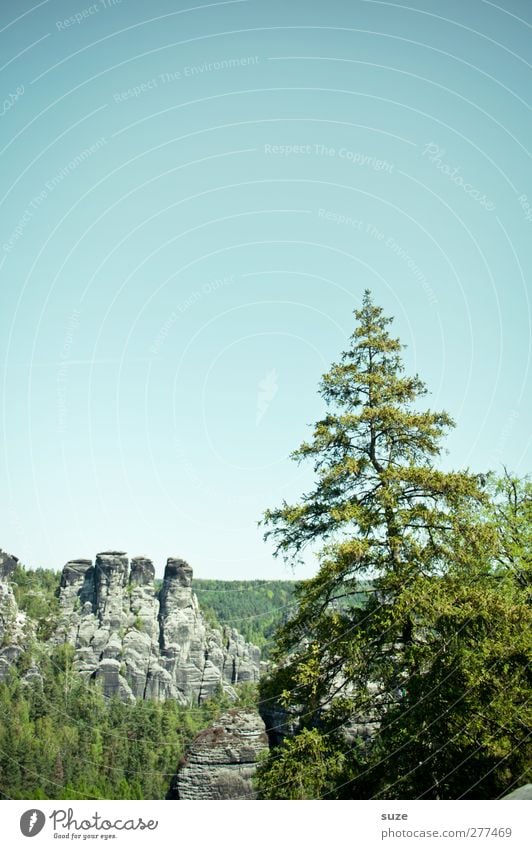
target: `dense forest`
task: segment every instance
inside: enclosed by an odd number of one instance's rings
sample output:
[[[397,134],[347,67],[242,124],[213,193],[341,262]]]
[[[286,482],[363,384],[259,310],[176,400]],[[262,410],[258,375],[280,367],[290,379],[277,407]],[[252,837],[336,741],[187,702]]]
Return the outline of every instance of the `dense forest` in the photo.
[[[294,590],[297,582],[260,580],[250,581],[194,580],[194,588],[203,612],[211,623],[217,626],[225,625],[236,628],[248,641],[260,647],[263,658],[267,658],[274,634],[279,625],[289,618],[295,607]]]
[[[7,680],[0,684],[0,795],[6,798],[117,798],[164,798],[177,767],[194,735],[227,708],[254,705],[257,700],[256,688],[250,684],[237,686],[238,702],[231,701],[222,692],[200,705],[184,707],[172,700],[161,703],[139,700],[134,704],[104,698],[99,688],[88,684],[73,668],[73,648],[67,644],[59,645],[49,651],[39,642],[48,640],[57,625],[59,615],[58,592],[60,573],[43,569],[27,569],[18,564],[9,581],[19,608],[36,623],[38,640],[12,666]],[[266,649],[275,625],[282,620],[285,607],[293,596],[294,585],[290,582],[244,582],[198,581],[193,588],[210,599],[206,618],[214,625],[234,625]],[[27,675],[37,660],[40,676]],[[229,621],[245,616],[245,622]],[[10,637],[8,632],[3,641],[8,645]]]
[[[298,602],[295,594],[298,588],[305,586],[305,581],[272,581],[266,580],[232,581],[210,580],[201,579],[194,581],[194,589],[199,599],[202,611],[214,625],[235,627],[249,641],[260,647],[263,659],[267,659],[279,626],[289,620],[295,612]],[[360,582],[359,592],[352,596],[346,596],[339,601],[337,606],[343,608],[361,606],[371,589],[371,580]]]
[[[171,699],[163,703],[139,700],[133,704],[105,699],[97,686],[88,685],[72,668],[73,649],[63,644],[41,661],[43,680],[20,680],[25,667],[23,658],[18,668],[12,668],[9,679],[0,685],[0,796],[4,798],[35,799],[163,799],[168,791],[171,780],[190,740],[225,708],[236,705],[220,695],[198,706],[183,707]],[[236,706],[249,704],[255,698],[251,688],[242,687],[240,699]]]
[[[241,581],[195,580],[194,588],[200,602],[201,608],[209,621],[214,625],[235,627],[249,641],[260,647],[263,659],[268,659],[277,629],[291,618],[298,604],[295,593],[299,586],[303,587],[306,582],[257,580]],[[358,607],[362,605],[372,582],[366,581],[360,584],[360,592],[350,597],[345,597],[338,602],[339,607]]]

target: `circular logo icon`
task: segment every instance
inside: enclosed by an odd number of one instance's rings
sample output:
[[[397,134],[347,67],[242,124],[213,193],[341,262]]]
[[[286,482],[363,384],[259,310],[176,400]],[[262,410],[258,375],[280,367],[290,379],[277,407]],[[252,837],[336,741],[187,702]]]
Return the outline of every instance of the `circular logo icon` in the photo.
[[[20,828],[23,835],[27,837],[33,837],[40,833],[45,824],[46,818],[44,813],[37,809],[30,809],[22,814],[20,821]]]

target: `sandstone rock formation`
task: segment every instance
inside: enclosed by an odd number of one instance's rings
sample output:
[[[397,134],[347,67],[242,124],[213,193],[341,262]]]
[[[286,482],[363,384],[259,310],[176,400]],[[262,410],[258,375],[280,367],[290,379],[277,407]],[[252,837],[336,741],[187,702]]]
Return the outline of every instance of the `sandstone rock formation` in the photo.
[[[221,631],[208,626],[200,611],[197,599],[192,590],[192,569],[185,561],[173,558],[168,559],[160,595],[156,593],[154,585],[155,570],[151,561],[144,557],[133,558],[130,564],[125,552],[104,552],[97,555],[94,565],[90,560],[71,560],[63,569],[60,590],[61,622],[55,639],[71,642],[76,649],[75,666],[86,677],[100,681],[106,696],[118,695],[121,699],[150,698],[161,701],[173,697],[183,704],[198,703],[213,695],[221,685],[231,695],[233,684],[257,680],[259,675],[260,650],[244,641],[243,637],[233,629]]]
[[[4,680],[8,673],[9,668],[19,657],[23,651],[27,642],[29,625],[26,615],[18,609],[14,594],[8,582],[10,577],[18,562],[17,558],[0,550],[0,682]]]
[[[292,737],[300,731],[300,720],[299,713],[304,710],[302,706],[288,710],[280,702],[278,698],[270,696],[262,701],[260,705],[261,716],[264,721],[269,742],[271,748],[281,745],[286,738]],[[383,692],[374,682],[367,685],[368,702],[374,704],[357,714],[353,714],[348,722],[343,723],[341,733],[347,746],[351,746],[355,744],[368,743],[375,735],[379,727],[378,713],[374,706],[383,696]],[[341,679],[336,675],[331,685],[331,689],[340,689]],[[353,687],[347,684],[342,693],[348,695],[353,693]],[[326,716],[327,711],[331,705],[323,710],[322,716]]]
[[[526,784],[509,793],[508,795],[504,796],[502,800],[532,800],[532,784]]]
[[[179,770],[167,798],[182,800],[204,800],[251,799],[255,798],[252,779],[256,771],[259,754],[268,748],[268,741],[263,720],[255,711],[234,709],[227,712],[209,727],[197,735],[188,752],[184,763]]]
[[[18,558],[15,557],[7,553],[0,549],[0,582],[6,582],[18,564]]]

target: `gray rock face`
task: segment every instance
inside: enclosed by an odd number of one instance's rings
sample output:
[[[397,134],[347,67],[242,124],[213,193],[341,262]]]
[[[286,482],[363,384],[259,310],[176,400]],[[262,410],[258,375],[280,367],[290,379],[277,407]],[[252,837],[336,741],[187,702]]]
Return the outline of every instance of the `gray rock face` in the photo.
[[[270,745],[273,748],[282,744],[286,738],[292,737],[300,731],[300,720],[299,713],[303,710],[302,706],[290,711],[281,705],[278,699],[272,698],[263,701],[260,707],[260,712],[265,725]],[[352,746],[356,743],[368,743],[375,735],[379,727],[378,715],[374,709],[367,709],[358,714],[352,715],[349,721],[342,725],[342,736],[348,746]],[[377,685],[372,683],[367,686],[368,696],[372,696],[374,700],[378,700],[382,696]],[[338,686],[339,682],[338,678],[334,681],[334,686]],[[345,692],[349,693],[353,689],[346,687]]]
[[[11,574],[17,566],[18,560],[19,559],[7,553],[0,549],[0,581],[4,582],[8,580]]]
[[[106,696],[118,695],[122,699],[148,698],[160,701],[173,697],[183,704],[198,703],[213,695],[221,685],[230,695],[232,685],[244,681],[255,681],[259,678],[260,650],[249,644],[235,630],[219,631],[208,626],[200,611],[197,599],[192,590],[192,568],[182,559],[168,558],[162,589],[158,598],[154,588],[155,569],[147,557],[134,557],[130,564],[124,552],[104,552],[97,555],[94,565],[88,560],[69,561],[63,569],[60,588],[61,623],[56,636],[57,641],[68,640],[76,648],[75,665],[83,675],[100,682]]]
[[[503,797],[503,800],[532,800],[532,784],[527,784],[518,788],[507,795]]]
[[[32,630],[31,625],[27,619],[26,614],[19,610],[13,591],[9,585],[8,581],[18,562],[17,558],[0,550],[0,683],[7,677],[10,666],[18,660],[28,642]]]
[[[299,722],[297,717],[291,715],[286,709],[282,707],[275,701],[266,701],[261,707],[261,716],[264,722],[270,746],[273,747],[281,745],[286,738],[294,736],[297,732],[299,728]]]
[[[264,722],[256,712],[245,710],[233,710],[226,713],[208,728],[198,734],[191,746],[184,763],[180,768],[167,798],[182,800],[204,800],[251,799],[256,798],[252,782],[256,770],[259,755],[269,747]]]

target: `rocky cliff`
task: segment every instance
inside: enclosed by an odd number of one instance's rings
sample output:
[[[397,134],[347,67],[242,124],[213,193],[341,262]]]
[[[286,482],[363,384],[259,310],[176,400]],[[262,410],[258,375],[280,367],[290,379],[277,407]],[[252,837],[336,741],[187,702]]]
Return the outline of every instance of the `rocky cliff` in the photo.
[[[60,588],[61,620],[55,640],[71,642],[75,649],[75,665],[82,675],[101,682],[105,695],[117,695],[122,699],[149,698],[159,700],[174,698],[183,704],[198,703],[212,695],[221,687],[231,694],[234,683],[257,680],[259,675],[260,649],[247,643],[235,629],[214,630],[205,622],[192,589],[192,569],[185,561],[173,558],[168,559],[161,591],[156,593],[154,583],[155,568],[149,558],[137,557],[130,561],[124,552],[104,552],[97,555],[94,564],[88,560],[69,561],[63,569]]]
[[[241,709],[228,711],[210,726],[196,736],[173,783],[168,798],[180,800],[204,800],[251,799],[255,798],[252,780],[256,771],[259,755],[268,748],[268,741],[263,720],[255,711]]]
[[[4,680],[8,672],[10,665],[16,661],[23,651],[26,641],[28,624],[24,613],[19,610],[12,590],[8,583],[9,577],[16,567],[18,562],[17,558],[0,550],[0,682]]]
[[[518,788],[502,798],[504,800],[532,800],[532,784],[529,783]]]

